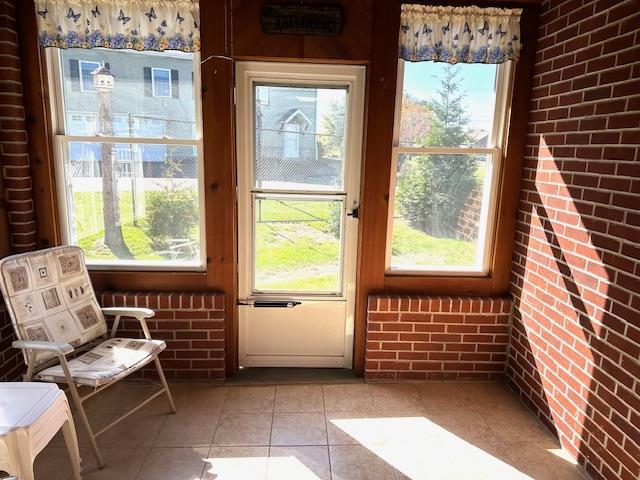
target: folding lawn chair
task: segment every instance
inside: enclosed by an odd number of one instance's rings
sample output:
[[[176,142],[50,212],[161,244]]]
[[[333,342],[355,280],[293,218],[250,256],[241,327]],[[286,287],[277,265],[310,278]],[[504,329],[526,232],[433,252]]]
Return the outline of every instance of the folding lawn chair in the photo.
[[[152,310],[144,308],[100,308],[87,272],[82,251],[79,247],[64,246],[10,256],[0,260],[0,287],[18,340],[13,342],[14,347],[22,350],[28,368],[24,379],[67,384],[81,421],[88,433],[90,446],[101,469],[104,465],[96,440],[98,436],[163,393],[167,396],[171,411],[175,413],[176,409],[158,357],[166,345],[164,341],[151,339],[146,320],[155,314]],[[151,362],[155,363],[162,388],[102,429],[94,433],[88,420],[83,404],[86,400]],[[139,320],[145,339],[115,337],[121,317],[130,317]],[[105,315],[116,317],[108,337]],[[80,397],[78,386],[87,386],[94,390]]]

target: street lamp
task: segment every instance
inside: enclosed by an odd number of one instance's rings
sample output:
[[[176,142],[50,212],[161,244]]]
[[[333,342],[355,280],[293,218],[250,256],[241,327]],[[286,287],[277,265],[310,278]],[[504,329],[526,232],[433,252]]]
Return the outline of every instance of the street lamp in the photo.
[[[133,258],[124,240],[120,223],[119,201],[117,177],[114,172],[116,162],[113,144],[102,141],[101,147],[104,227],[104,244],[119,258]],[[109,137],[113,136],[111,101],[111,93],[114,87],[115,76],[110,71],[103,61],[100,66],[91,72],[95,89],[98,93],[98,134]]]

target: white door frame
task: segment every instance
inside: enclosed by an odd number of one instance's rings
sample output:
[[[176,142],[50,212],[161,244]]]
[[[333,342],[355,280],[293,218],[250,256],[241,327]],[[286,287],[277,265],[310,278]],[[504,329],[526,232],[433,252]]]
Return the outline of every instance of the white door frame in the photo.
[[[236,139],[238,174],[238,296],[240,303],[239,309],[246,308],[241,304],[258,300],[281,299],[304,300],[312,302],[333,301],[343,301],[346,305],[344,356],[323,361],[317,357],[293,356],[280,356],[277,363],[282,366],[327,366],[352,368],[358,233],[358,220],[345,214],[359,204],[364,108],[365,78],[366,70],[364,66],[262,62],[236,62]],[[271,84],[322,86],[346,86],[348,90],[348,101],[345,114],[348,122],[345,126],[345,166],[343,191],[323,192],[344,195],[342,265],[342,292],[338,294],[288,294],[282,295],[253,292],[253,249],[254,227],[251,197],[253,189],[254,149],[253,84],[263,82]],[[245,345],[242,324],[242,312],[239,312],[240,325],[239,340],[239,359],[241,365],[246,364]],[[260,365],[260,359],[254,358],[251,365]],[[280,193],[298,193],[295,191],[282,191]],[[267,193],[278,193],[270,189]],[[304,195],[313,195],[312,191]],[[265,358],[265,365],[270,364]]]

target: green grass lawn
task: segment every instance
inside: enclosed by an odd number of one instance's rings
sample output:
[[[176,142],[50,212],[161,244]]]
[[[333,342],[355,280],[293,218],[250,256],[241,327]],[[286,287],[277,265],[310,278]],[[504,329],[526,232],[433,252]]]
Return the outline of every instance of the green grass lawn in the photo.
[[[337,291],[339,287],[339,275],[340,241],[332,234],[332,226],[338,212],[339,204],[335,202],[311,201],[282,201],[271,199],[259,199],[256,205],[256,250],[255,254],[256,272],[256,288],[262,290],[325,291]]]
[[[136,260],[162,260],[164,257],[154,252],[153,244],[151,240],[142,229],[133,225],[133,223],[129,223],[121,226],[125,242]],[[117,258],[109,248],[104,245],[104,230],[101,230],[97,233],[80,238],[78,242],[79,246],[83,249],[87,258],[94,260],[104,260]]]
[[[272,199],[258,199],[256,206],[256,244],[255,253],[256,275],[256,288],[263,290],[288,291],[337,291],[339,287],[339,273],[341,244],[334,234],[338,224],[340,203],[323,201],[283,201]],[[392,247],[393,264],[424,266],[471,266],[476,262],[476,243],[453,239],[431,237],[396,219]],[[104,232],[102,222],[102,196],[100,192],[74,192],[76,230],[80,244],[89,259],[115,259],[114,255],[103,243]],[[135,258],[142,260],[161,260],[165,257],[157,252],[152,241],[142,227],[142,219],[137,226],[133,224],[133,213],[131,192],[120,192],[120,211],[124,238]],[[198,233],[194,230],[193,238],[198,239]]]
[[[103,201],[102,192],[73,192],[73,199],[75,215],[75,227],[77,238],[81,239],[98,233],[104,229],[103,215],[102,211],[103,207]],[[132,193],[129,191],[121,191],[119,194],[120,218],[122,224],[126,224],[133,223],[133,212]]]
[[[476,261],[476,242],[472,242],[455,239],[433,237],[411,227],[399,219],[395,219],[392,243],[392,265],[411,265],[419,267],[432,267],[473,266]]]
[[[102,192],[74,192],[73,197],[75,213],[75,229],[78,240],[78,245],[84,250],[86,258],[93,260],[108,260],[117,258],[109,248],[104,245],[104,226],[102,209],[103,201]],[[144,219],[138,218],[137,226],[134,222],[132,195],[130,191],[119,192],[120,216],[123,234],[126,244],[136,260],[162,260],[168,257],[159,254],[152,240],[146,233],[143,227]],[[199,235],[197,227],[191,235],[192,240],[199,241]],[[141,217],[142,211],[139,211],[137,216]]]

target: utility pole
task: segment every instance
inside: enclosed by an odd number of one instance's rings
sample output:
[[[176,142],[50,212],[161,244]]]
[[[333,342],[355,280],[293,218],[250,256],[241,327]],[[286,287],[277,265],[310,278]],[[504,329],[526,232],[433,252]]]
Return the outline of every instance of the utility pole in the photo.
[[[115,172],[116,164],[115,151],[112,143],[101,143],[103,202],[104,234],[105,245],[113,252],[118,259],[129,259],[133,257],[124,240],[120,223],[119,200],[117,178]],[[108,69],[103,62],[101,66],[91,72],[94,80],[94,86],[98,93],[98,127],[101,136],[113,136],[111,103],[111,93],[114,87],[114,76]]]

